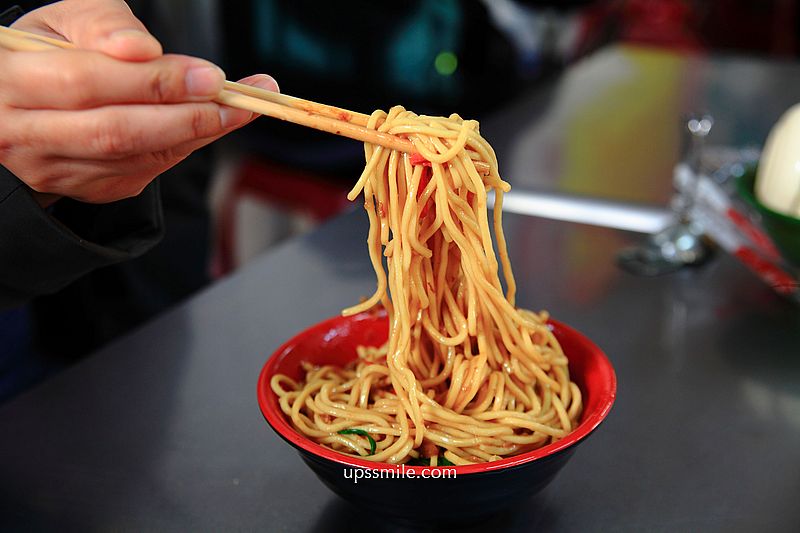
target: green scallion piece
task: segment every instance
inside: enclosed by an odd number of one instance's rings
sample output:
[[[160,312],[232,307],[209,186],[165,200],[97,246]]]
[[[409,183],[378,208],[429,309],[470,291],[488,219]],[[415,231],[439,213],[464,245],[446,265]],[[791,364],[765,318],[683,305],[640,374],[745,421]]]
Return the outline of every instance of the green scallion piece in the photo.
[[[376,450],[376,441],[372,438],[368,432],[362,429],[355,428],[343,429],[345,430],[338,431],[338,434],[344,435],[348,435],[353,434],[365,437],[368,439],[370,446],[370,455],[374,455]]]
[[[438,457],[437,462],[438,466],[454,466],[456,465],[447,459],[446,459],[444,455]]]

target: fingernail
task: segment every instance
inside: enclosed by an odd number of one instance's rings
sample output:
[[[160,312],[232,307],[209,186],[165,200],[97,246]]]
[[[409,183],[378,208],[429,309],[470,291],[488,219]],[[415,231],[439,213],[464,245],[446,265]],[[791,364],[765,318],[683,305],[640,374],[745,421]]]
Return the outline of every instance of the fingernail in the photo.
[[[252,114],[247,111],[226,106],[220,106],[220,122],[223,129],[226,129],[235,127],[245,123],[251,118]]]
[[[188,94],[194,96],[215,96],[222,90],[224,82],[225,76],[224,72],[219,68],[215,66],[202,66],[190,68],[187,72],[185,78],[186,89]]]
[[[163,52],[161,45],[157,39],[145,31],[130,28],[128,29],[122,29],[108,35],[102,44],[102,48],[115,57],[128,60],[144,61],[160,56]]]
[[[254,81],[254,85],[260,88],[276,92],[280,92],[279,85],[275,79],[268,75],[262,75]]]
[[[108,37],[108,41],[113,41],[127,39],[132,39],[151,38],[151,36],[145,32],[135,29],[124,29],[111,33]]]
[[[158,51],[160,53],[161,47],[160,43],[153,36],[146,32],[135,29],[123,29],[110,34],[105,41],[113,46],[119,46],[130,45],[132,41],[137,46],[146,46]]]

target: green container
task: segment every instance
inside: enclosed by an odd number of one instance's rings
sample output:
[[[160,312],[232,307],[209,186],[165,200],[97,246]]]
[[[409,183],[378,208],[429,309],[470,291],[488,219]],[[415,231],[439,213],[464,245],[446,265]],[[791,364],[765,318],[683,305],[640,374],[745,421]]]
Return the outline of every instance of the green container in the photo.
[[[800,267],[800,219],[779,213],[765,206],[758,201],[754,193],[754,187],[757,169],[753,168],[746,172],[737,179],[737,186],[739,194],[762,215],[764,227],[787,261],[796,267]]]

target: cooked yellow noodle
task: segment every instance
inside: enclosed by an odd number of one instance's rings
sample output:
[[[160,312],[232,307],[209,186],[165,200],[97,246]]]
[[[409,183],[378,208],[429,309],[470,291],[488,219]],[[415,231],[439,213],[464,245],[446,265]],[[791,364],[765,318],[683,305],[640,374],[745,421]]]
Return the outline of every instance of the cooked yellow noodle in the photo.
[[[337,451],[381,462],[402,463],[425,455],[435,467],[444,458],[457,465],[496,460],[548,444],[567,435],[578,422],[582,409],[580,389],[570,380],[566,357],[546,323],[548,315],[515,308],[516,287],[501,226],[502,197],[511,187],[499,177],[494,151],[479,134],[477,122],[452,115],[448,118],[419,116],[398,106],[387,112],[375,111],[368,127],[409,138],[431,167],[413,163],[409,155],[378,146],[365,144],[366,168],[347,198],[354,200],[362,191],[370,225],[368,240],[371,261],[377,276],[377,289],[370,298],[342,312],[346,317],[382,305],[388,312],[390,327],[388,342],[382,347],[359,347],[357,361],[345,368],[308,366],[302,384],[277,374],[270,384],[280,399],[280,406],[297,431]],[[337,433],[348,428],[365,430],[376,442],[376,452],[370,456],[370,442],[364,436]],[[496,196],[493,220],[488,219],[487,192],[494,189]],[[485,162],[490,170],[485,176],[476,169],[475,161]],[[499,275],[501,268],[507,287],[504,294]],[[499,261],[493,250],[492,233],[499,251]]]

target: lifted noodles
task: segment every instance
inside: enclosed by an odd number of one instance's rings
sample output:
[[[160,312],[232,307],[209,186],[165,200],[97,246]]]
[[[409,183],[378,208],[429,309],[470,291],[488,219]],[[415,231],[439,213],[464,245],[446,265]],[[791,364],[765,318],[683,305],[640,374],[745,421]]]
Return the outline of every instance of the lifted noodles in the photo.
[[[282,410],[299,432],[337,451],[381,462],[459,465],[496,460],[537,448],[566,436],[578,423],[582,407],[580,389],[570,380],[566,357],[546,324],[547,314],[518,309],[514,305],[516,287],[501,226],[502,194],[511,187],[499,177],[495,153],[478,132],[478,123],[452,114],[449,118],[419,116],[398,106],[387,112],[373,112],[368,127],[410,138],[422,158],[366,143],[366,168],[348,197],[352,201],[363,191],[370,224],[368,246],[377,279],[377,290],[369,299],[342,312],[346,316],[384,305],[390,317],[389,341],[380,348],[360,347],[357,361],[347,367],[306,367],[306,380],[300,384],[283,375],[274,376],[270,386],[279,397]],[[488,189],[497,192],[493,220],[490,226],[486,203]],[[485,162],[491,170],[485,177],[476,170],[475,161]],[[492,248],[492,229],[498,245],[500,264]],[[501,264],[507,289],[504,295],[498,272]],[[382,251],[387,260],[388,274],[383,268]]]

